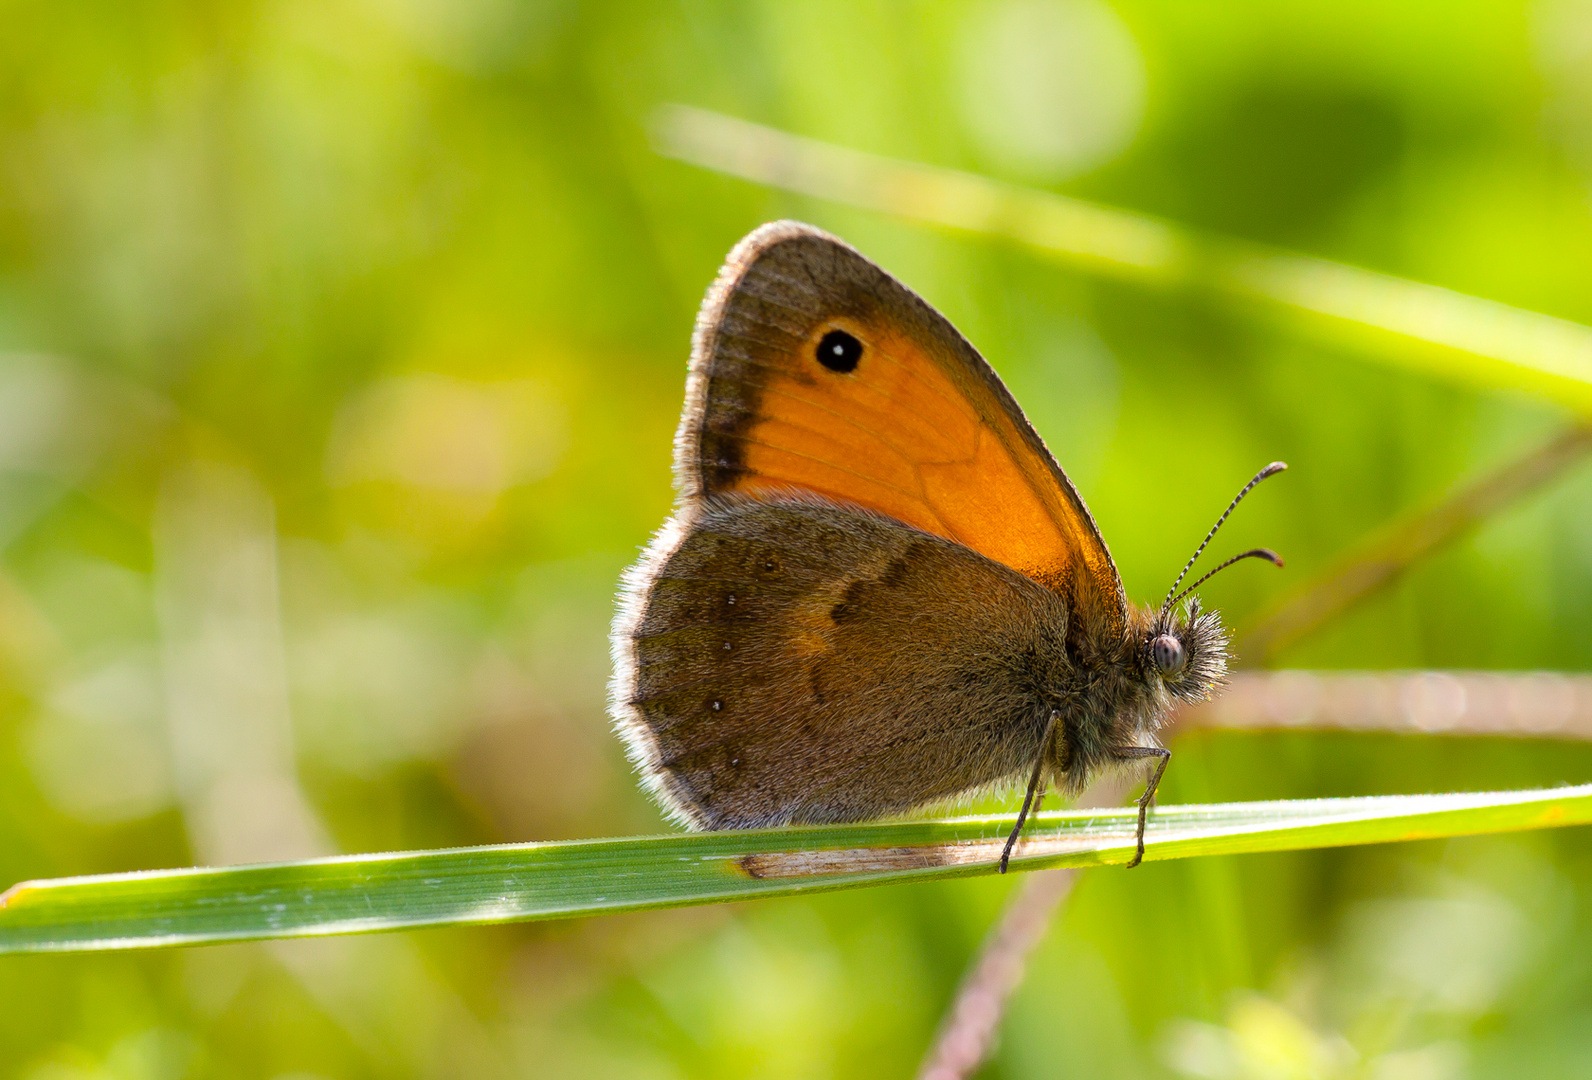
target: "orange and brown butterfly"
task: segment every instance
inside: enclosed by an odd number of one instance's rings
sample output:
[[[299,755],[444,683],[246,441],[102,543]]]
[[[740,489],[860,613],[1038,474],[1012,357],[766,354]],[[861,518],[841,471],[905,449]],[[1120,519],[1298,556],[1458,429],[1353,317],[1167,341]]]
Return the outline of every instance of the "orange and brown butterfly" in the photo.
[[[714,829],[862,820],[939,802],[1013,779],[1028,779],[1027,796],[1000,866],[1045,782],[1075,794],[1103,767],[1152,759],[1156,767],[1140,803],[1137,863],[1143,854],[1144,815],[1169,755],[1154,736],[1174,703],[1208,698],[1226,674],[1227,638],[1217,616],[1172,591],[1159,609],[1131,607],[1103,539],[1083,501],[990,366],[942,315],[850,246],[808,225],[781,221],[760,227],[733,248],[698,317],[674,459],[678,509],[626,577],[613,635],[612,713],[638,771],[669,814],[689,826]]]

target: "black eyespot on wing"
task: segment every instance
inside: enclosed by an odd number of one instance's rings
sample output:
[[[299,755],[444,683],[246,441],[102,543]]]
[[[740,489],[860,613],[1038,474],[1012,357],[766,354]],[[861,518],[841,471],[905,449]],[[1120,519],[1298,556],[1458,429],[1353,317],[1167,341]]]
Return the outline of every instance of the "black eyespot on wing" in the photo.
[[[816,347],[816,357],[823,366],[832,371],[839,373],[850,373],[857,368],[863,353],[862,343],[852,335],[843,330],[835,329],[825,334]]]

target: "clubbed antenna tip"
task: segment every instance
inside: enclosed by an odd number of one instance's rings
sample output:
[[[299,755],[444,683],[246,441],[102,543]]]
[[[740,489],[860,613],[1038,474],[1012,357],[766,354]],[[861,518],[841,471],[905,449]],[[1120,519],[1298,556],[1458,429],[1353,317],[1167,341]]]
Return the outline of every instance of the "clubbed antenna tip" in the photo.
[[[1206,574],[1180,593],[1178,587],[1213,538],[1240,502],[1261,482],[1271,476],[1286,469],[1286,463],[1277,461],[1269,464],[1255,475],[1238,493],[1217,520],[1179,574],[1170,589],[1161,610],[1164,616],[1180,600],[1217,573],[1239,561],[1250,558],[1263,558],[1280,568],[1284,565],[1283,560],[1274,552],[1268,549],[1253,549],[1226,561]]]

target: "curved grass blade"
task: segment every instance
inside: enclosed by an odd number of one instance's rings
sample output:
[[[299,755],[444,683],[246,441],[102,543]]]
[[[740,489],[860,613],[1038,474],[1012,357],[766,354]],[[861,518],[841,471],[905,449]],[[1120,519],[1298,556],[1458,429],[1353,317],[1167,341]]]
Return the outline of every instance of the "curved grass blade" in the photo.
[[[1592,424],[1575,424],[1542,446],[1467,485],[1438,502],[1401,517],[1345,553],[1333,566],[1268,608],[1239,633],[1235,651],[1249,667],[1268,667],[1283,650],[1394,582],[1411,567],[1455,541],[1512,504],[1559,479],[1592,454]]]
[[[0,952],[105,950],[521,921],[676,906],[994,872],[1011,818],[999,816],[516,845],[333,858],[274,865],[142,872],[22,883],[0,897]],[[1386,842],[1592,823],[1592,785],[1547,790],[1176,806],[1158,809],[1146,836],[1146,860]],[[1019,869],[1124,863],[1133,853],[1133,809],[1056,811],[1034,818],[1012,864]]]
[[[1493,389],[1526,390],[1585,414],[1592,411],[1592,327],[1434,285],[1191,229],[1175,222],[948,169],[890,159],[802,137],[705,110],[676,105],[659,110],[653,134],[661,154],[750,181],[899,217],[1012,240],[1088,273],[1163,287],[1208,289],[1240,300],[1259,301],[1299,316],[1372,357],[1447,379]]]

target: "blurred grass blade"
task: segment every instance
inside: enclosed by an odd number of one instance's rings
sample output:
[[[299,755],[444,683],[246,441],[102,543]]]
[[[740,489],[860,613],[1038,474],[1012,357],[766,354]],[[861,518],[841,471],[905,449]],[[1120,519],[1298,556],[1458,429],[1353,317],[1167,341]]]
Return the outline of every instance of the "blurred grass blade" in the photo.
[[[989,817],[534,844],[335,858],[276,865],[146,872],[23,883],[0,897],[0,952],[118,949],[529,920],[713,902],[951,876],[993,873],[1011,818]],[[1546,790],[1182,806],[1159,808],[1147,836],[1147,860],[1359,844],[1592,823],[1592,785]],[[1123,809],[1052,812],[1032,821],[1013,865],[1022,869],[1121,863],[1132,853],[1134,811]]]
[[[1320,319],[1388,361],[1477,385],[1530,390],[1582,412],[1592,412],[1592,327],[1431,285],[1238,240],[1199,233],[1164,220],[957,171],[889,159],[812,140],[712,112],[678,105],[659,110],[653,130],[659,151],[665,155],[759,183],[906,218],[1014,240],[1093,273],[1168,287],[1207,288],[1245,299],[1259,299]]]
[[[1577,424],[1539,448],[1460,489],[1443,500],[1401,517],[1343,555],[1333,566],[1256,617],[1249,627],[1240,630],[1235,651],[1247,667],[1267,667],[1284,649],[1397,580],[1412,565],[1459,538],[1512,503],[1557,480],[1592,452],[1592,426]]]

